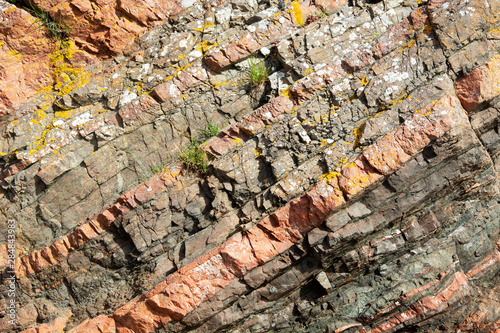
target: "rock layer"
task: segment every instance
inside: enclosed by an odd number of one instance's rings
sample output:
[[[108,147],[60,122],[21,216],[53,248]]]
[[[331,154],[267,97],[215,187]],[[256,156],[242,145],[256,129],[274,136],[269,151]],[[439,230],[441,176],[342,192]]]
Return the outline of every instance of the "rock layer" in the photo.
[[[36,2],[54,19],[83,25],[55,54],[54,92],[12,112],[0,139],[3,161],[1,173],[0,222],[6,231],[8,219],[17,221],[16,248],[17,324],[9,325],[7,316],[8,238],[0,233],[0,266],[2,270],[0,330],[23,332],[297,332],[494,331],[499,329],[498,273],[500,268],[498,173],[500,162],[498,63],[500,58],[499,5],[497,1],[388,1],[375,4],[326,1],[282,3],[225,1],[217,2]],[[178,155],[195,142],[207,154],[209,163],[207,174],[197,173],[178,162]],[[113,59],[80,71],[71,62],[75,45],[100,57],[122,51],[137,38],[126,51]],[[269,68],[269,80],[259,84],[250,81],[248,71],[260,60]],[[35,50],[40,63],[52,51]],[[222,129],[215,137],[207,138],[215,123]],[[16,33],[22,34],[25,25],[18,24]]]

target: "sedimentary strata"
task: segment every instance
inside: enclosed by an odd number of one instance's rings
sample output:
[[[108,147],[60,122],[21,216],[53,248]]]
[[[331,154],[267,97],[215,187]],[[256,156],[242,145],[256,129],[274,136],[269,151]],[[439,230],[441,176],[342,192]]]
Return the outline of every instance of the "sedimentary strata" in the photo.
[[[4,117],[0,143],[1,164],[0,225],[6,231],[8,220],[16,220],[16,325],[8,324],[8,240],[0,232],[0,266],[2,270],[0,332],[357,332],[464,331],[493,332],[500,329],[499,273],[500,263],[498,173],[500,162],[499,110],[500,106],[500,2],[481,0],[386,1],[375,3],[318,0],[285,2],[245,1],[193,2],[35,1],[39,8],[61,23],[82,25],[61,42],[54,41],[41,30],[28,34],[26,22],[37,22],[25,9],[0,1],[2,20],[26,17],[0,33],[0,59],[7,59],[0,86]],[[207,173],[195,172],[178,158],[193,143],[207,155]],[[263,61],[270,72],[267,80],[256,84],[249,76],[250,67]],[[45,48],[25,48],[36,40],[50,40]],[[217,123],[221,133],[208,139],[207,128]],[[25,73],[30,64],[41,66],[36,77]],[[15,44],[12,33],[28,36],[25,44]]]

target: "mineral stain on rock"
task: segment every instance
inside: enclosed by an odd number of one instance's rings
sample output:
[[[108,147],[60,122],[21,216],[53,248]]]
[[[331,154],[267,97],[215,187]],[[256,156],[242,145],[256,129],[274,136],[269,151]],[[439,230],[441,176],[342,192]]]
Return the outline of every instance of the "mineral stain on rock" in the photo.
[[[428,332],[494,332],[500,328],[499,276],[500,262],[498,172],[500,165],[499,109],[500,105],[500,3],[496,1],[421,0],[401,1],[355,1],[331,0],[270,2],[229,0],[209,1],[31,1],[31,5],[53,21],[70,28],[65,39],[54,40],[33,12],[0,0],[0,228],[0,332]],[[178,157],[191,146],[209,163],[206,174],[192,172]],[[260,61],[270,70],[257,93],[249,77],[249,64]],[[15,262],[12,270],[9,230],[15,222]],[[15,296],[11,292],[11,276],[15,277]]]

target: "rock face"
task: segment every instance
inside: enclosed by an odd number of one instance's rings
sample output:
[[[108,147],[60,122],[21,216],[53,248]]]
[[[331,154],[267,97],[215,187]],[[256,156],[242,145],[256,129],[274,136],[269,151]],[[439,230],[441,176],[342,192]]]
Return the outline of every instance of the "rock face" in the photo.
[[[494,332],[500,330],[500,204],[498,177],[500,166],[500,2],[489,0],[462,1],[454,0],[362,2],[332,1],[274,2],[258,1],[35,1],[40,10],[67,26],[78,25],[64,41],[54,41],[41,30],[26,33],[35,18],[22,9],[0,0],[0,19],[14,23],[0,26],[0,97],[5,107],[1,130],[0,211],[0,332],[319,332]],[[196,172],[178,157],[192,147],[206,155],[207,173]],[[262,61],[270,74],[264,83],[253,82],[250,73]],[[15,324],[10,318],[10,303],[15,303]],[[15,240],[8,236],[15,220]],[[215,123],[222,131],[213,137]],[[15,261],[10,260],[15,243]]]

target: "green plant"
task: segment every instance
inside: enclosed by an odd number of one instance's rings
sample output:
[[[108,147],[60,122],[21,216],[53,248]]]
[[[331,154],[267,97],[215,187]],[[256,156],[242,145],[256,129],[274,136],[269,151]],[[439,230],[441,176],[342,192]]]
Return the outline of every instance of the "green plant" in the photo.
[[[22,0],[7,0],[7,1],[24,9],[31,13],[35,17],[39,20],[39,25],[36,30],[42,29],[40,28],[45,27],[50,35],[57,40],[61,40],[67,37],[70,29],[63,23],[58,22],[51,18],[49,14],[43,11],[29,0],[29,5],[25,4]]]
[[[165,169],[168,165],[168,164],[163,161],[158,162],[148,168],[146,168],[142,162],[132,157],[141,170],[139,173],[136,166],[136,170],[135,168],[137,174],[142,173],[142,176],[138,177],[141,181],[145,181],[149,179],[154,175],[159,173]]]
[[[320,7],[319,10],[320,8],[320,12],[317,14],[317,18],[320,19],[326,16],[327,14],[327,13],[324,9]]]
[[[153,175],[157,174],[163,171],[167,166],[165,163],[161,162],[159,162],[159,163],[151,167],[151,171]]]
[[[252,57],[251,57],[248,62],[249,68],[249,79],[252,86],[257,86],[266,81],[269,75],[269,68],[265,63],[265,61],[261,60],[257,60],[256,58]]]
[[[189,145],[189,146],[182,150],[179,159],[184,164],[188,171],[192,170],[197,171],[203,174],[207,173],[208,164],[208,160],[207,156],[205,152],[201,146],[201,142],[196,140],[192,140]]]
[[[210,120],[208,120],[206,125],[204,129],[201,130],[202,140],[205,141],[211,138],[216,136],[220,133],[220,129],[218,125],[214,122]]]

